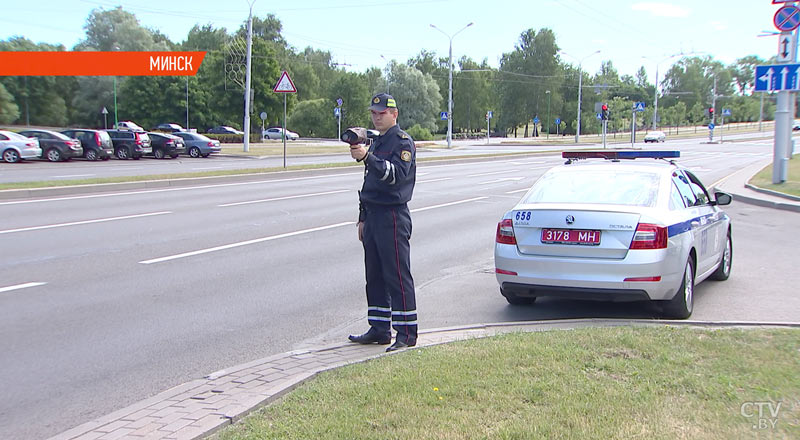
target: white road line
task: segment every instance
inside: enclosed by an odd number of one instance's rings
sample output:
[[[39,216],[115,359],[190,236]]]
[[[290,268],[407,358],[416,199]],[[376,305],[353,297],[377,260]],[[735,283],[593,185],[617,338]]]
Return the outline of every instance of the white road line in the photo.
[[[423,183],[427,183],[443,181],[451,180],[454,178],[437,178],[439,179],[434,179],[418,181],[416,183],[418,184]]]
[[[22,289],[31,287],[35,287],[47,284],[46,282],[30,282],[28,283],[27,283],[0,288],[0,293],[8,292],[10,291]]]
[[[469,175],[466,177],[477,177],[490,175],[503,174],[517,172],[520,170],[513,169],[515,170],[510,170],[495,172],[482,173],[478,174]]]
[[[529,188],[524,188],[526,189],[522,189],[511,191],[506,192],[505,194],[513,194],[523,192],[525,192],[529,190]]]
[[[335,191],[331,191],[318,193],[306,194],[273,198],[240,202],[226,204],[216,205],[219,207],[225,207],[236,206],[259,203],[265,202],[285,200],[324,195],[348,192],[351,190],[337,190]]]
[[[426,207],[414,209],[409,212],[415,213],[428,210],[433,209],[461,204],[481,200],[489,198],[487,197],[478,197],[474,198],[458,201],[437,205]]]
[[[343,226],[357,224],[351,221],[314,228],[265,237],[226,245],[173,255],[149,260],[140,261],[139,264],[151,264],[183,258],[208,253],[263,242],[314,232]]]
[[[350,221],[313,228],[281,234],[244,241],[210,248],[197,250],[174,255],[141,261],[139,263],[148,265],[183,258],[224,250],[269,241],[335,228],[343,226],[353,225],[357,222]],[[479,197],[474,198],[410,210],[412,213],[439,208],[486,199],[489,197]]]
[[[53,176],[51,177],[58,178],[62,178],[81,177],[87,177],[94,176],[97,174],[76,174],[72,175],[59,175]]]
[[[217,169],[221,169],[226,168],[223,166],[214,166],[210,167],[201,167],[191,168],[191,170],[195,171],[208,170]]]
[[[125,216],[107,218],[90,220],[65,223],[21,228],[0,231],[0,234],[14,233],[19,232],[38,230],[49,229],[68,226],[88,224],[98,223],[119,220],[137,218],[145,217],[168,214],[173,213],[170,211],[164,211],[162,212],[158,212]]]
[[[504,178],[496,179],[492,181],[481,182],[480,185],[484,185],[489,184],[498,183],[510,181],[519,181],[525,178],[523,177],[511,177],[507,178]]]
[[[297,181],[325,178],[355,175],[363,176],[363,172],[356,173],[350,173],[330,175],[280,179],[248,182],[242,182],[194,186],[186,187],[136,191],[113,193],[71,196],[43,199],[20,200],[16,201],[0,202],[0,206],[22,204],[83,199],[146,194],[179,191],[188,191],[192,190],[236,186]]]
[[[112,170],[123,170],[121,171],[128,170],[133,170],[142,169],[145,167],[137,166],[133,166],[131,167],[121,167],[109,168]]]

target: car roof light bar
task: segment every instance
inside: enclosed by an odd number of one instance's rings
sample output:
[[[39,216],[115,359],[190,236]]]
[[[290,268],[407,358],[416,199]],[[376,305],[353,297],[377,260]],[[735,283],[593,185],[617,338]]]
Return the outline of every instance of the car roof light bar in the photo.
[[[573,160],[595,158],[600,158],[608,160],[612,160],[646,158],[660,159],[671,158],[676,158],[680,157],[680,151],[613,151],[601,150],[599,151],[566,151],[562,152],[562,157],[568,159]]]

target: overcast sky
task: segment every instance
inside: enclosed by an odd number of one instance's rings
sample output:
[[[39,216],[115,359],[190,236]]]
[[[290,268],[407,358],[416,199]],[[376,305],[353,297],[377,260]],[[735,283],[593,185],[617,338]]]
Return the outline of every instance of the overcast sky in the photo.
[[[726,65],[745,55],[757,55],[766,60],[778,52],[776,36],[757,37],[763,31],[774,32],[773,16],[780,6],[769,0],[740,0],[718,1],[695,0],[651,1],[607,0],[537,0],[515,1],[441,0],[286,0],[278,1],[254,0],[253,15],[275,14],[283,24],[282,35],[298,50],[308,46],[331,52],[335,61],[350,71],[362,71],[372,66],[383,67],[391,58],[403,63],[425,49],[447,57],[449,38],[429,25],[433,24],[451,36],[470,23],[475,23],[452,38],[454,59],[466,55],[477,61],[485,59],[496,68],[501,54],[513,50],[521,31],[546,27],[554,30],[565,60],[575,65],[582,58],[584,70],[595,73],[603,60],[612,60],[619,73],[634,75],[640,66],[645,66],[652,83],[658,63],[660,77],[678,57],[663,61],[671,55],[691,52],[710,55]],[[250,5],[246,0],[219,1],[191,0],[112,2],[89,0],[62,0],[6,1],[0,19],[0,40],[21,35],[33,41],[64,45],[69,49],[85,37],[84,24],[94,8],[112,9],[118,5],[135,14],[143,26],[159,30],[175,42],[182,42],[193,24],[208,24],[234,31],[246,19]],[[586,56],[599,49],[601,54]]]

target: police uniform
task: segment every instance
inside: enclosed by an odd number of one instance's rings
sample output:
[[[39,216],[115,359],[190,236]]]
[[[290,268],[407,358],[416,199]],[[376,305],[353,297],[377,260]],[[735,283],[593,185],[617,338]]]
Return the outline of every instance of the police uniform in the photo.
[[[389,350],[415,345],[417,337],[417,318],[414,285],[410,267],[410,240],[412,229],[412,224],[407,202],[411,199],[416,178],[415,147],[413,139],[395,124],[382,135],[373,140],[367,154],[362,160],[365,166],[364,182],[359,195],[360,206],[359,221],[364,223],[362,238],[365,253],[366,285],[370,331],[363,335],[349,337],[354,342],[388,344],[391,340],[390,323],[397,333],[395,343]],[[373,99],[370,109],[383,110],[396,106],[392,97],[386,94],[378,94]]]

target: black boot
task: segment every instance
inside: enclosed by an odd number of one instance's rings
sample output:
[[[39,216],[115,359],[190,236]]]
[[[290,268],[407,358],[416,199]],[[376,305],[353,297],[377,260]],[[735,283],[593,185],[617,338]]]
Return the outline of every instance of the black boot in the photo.
[[[391,333],[381,334],[372,328],[365,333],[360,335],[349,335],[348,339],[352,342],[363,344],[369,344],[376,343],[382,345],[386,345],[391,343]]]

